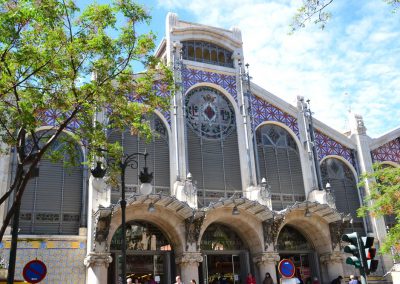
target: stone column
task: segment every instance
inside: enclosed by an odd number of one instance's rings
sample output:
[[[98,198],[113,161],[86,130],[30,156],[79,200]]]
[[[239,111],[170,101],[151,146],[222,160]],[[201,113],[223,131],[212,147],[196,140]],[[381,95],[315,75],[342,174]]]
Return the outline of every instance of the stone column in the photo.
[[[361,173],[373,172],[373,163],[371,155],[371,150],[369,145],[370,139],[366,133],[366,128],[362,116],[357,114],[352,114],[350,118],[351,126],[351,136],[352,140],[356,143],[357,147],[357,157]],[[374,217],[370,215],[374,237],[378,238],[379,244],[383,243],[386,237],[386,228],[385,223],[383,217]],[[393,265],[393,261],[390,255],[383,255],[382,258],[385,270],[384,273],[390,270]],[[365,180],[365,185],[364,187],[366,196],[370,194],[370,180]],[[360,195],[360,204],[362,201]]]
[[[84,260],[84,264],[87,268],[87,279],[86,283],[95,284],[107,284],[107,270],[109,265],[112,261],[112,258],[109,253],[98,253],[92,252],[87,255]]]
[[[184,283],[190,283],[190,279],[195,279],[197,284],[198,283],[199,283],[198,269],[199,265],[203,260],[201,253],[197,252],[186,252],[176,258],[176,264],[179,265],[181,278]]]
[[[280,259],[280,257],[278,253],[274,252],[266,252],[258,254],[254,257],[253,258],[253,262],[258,266],[260,275],[259,275],[262,282],[267,272],[270,273],[270,274],[273,279],[274,283],[278,283],[277,280],[276,270],[275,268],[276,264]]]
[[[331,281],[333,279],[337,278],[339,275],[344,276],[343,264],[344,258],[344,253],[343,253],[339,251],[334,251],[332,252],[328,252],[321,255],[320,258],[321,263],[324,267],[323,271],[327,271],[326,272],[327,275],[322,275],[323,279]]]

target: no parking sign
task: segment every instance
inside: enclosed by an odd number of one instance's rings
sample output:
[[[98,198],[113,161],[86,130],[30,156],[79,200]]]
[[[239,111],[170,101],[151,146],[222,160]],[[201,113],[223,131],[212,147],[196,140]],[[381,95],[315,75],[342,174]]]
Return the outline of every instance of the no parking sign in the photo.
[[[291,278],[294,276],[295,272],[295,266],[291,260],[287,259],[282,259],[284,260],[281,260],[278,266],[279,273],[285,278]]]
[[[26,264],[23,270],[23,276],[25,280],[26,281],[33,284],[41,281],[45,278],[47,271],[46,265],[41,261],[39,260],[32,260]]]

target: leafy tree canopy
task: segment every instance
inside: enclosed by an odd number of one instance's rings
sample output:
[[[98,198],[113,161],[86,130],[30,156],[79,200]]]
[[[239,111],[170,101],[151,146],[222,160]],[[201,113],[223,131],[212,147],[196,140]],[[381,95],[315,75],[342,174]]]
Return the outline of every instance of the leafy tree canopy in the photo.
[[[374,164],[374,169],[373,173],[364,174],[361,177],[364,181],[359,184],[363,187],[368,180],[370,195],[365,198],[366,204],[358,210],[358,216],[364,216],[369,213],[373,217],[381,217],[387,215],[393,215],[396,219],[396,224],[390,228],[387,237],[382,245],[381,250],[382,253],[389,253],[393,252],[396,258],[400,259],[400,167],[395,167],[379,164]]]
[[[322,29],[324,29],[332,14],[328,11],[329,7],[335,0],[302,0],[303,4],[298,8],[292,20],[292,23],[290,24],[291,32],[304,28],[307,24],[311,22],[318,25]],[[396,12],[400,7],[400,0],[382,0],[387,3],[393,7],[393,12]]]
[[[121,153],[121,145],[108,145],[106,135],[106,127],[124,128],[129,127],[133,133],[150,137],[151,131],[149,124],[145,122],[142,115],[157,108],[166,110],[169,101],[167,95],[172,89],[172,74],[169,68],[160,63],[151,53],[155,46],[153,33],[138,34],[137,24],[149,23],[150,17],[144,7],[129,0],[118,0],[110,4],[91,4],[81,12],[72,0],[0,0],[0,139],[3,153],[7,153],[14,148],[17,156],[17,167],[15,176],[9,189],[1,198],[1,204],[12,195],[14,202],[7,214],[0,235],[1,239],[15,209],[15,205],[19,203],[27,183],[39,161],[51,151],[53,157],[57,157],[51,146],[56,140],[65,139],[69,154],[74,152],[77,143],[82,143],[87,146],[89,159],[100,152],[94,153],[95,149],[102,148],[117,156]],[[133,64],[136,60],[145,66],[146,71],[139,75],[134,75]],[[94,120],[96,114],[104,110],[112,123],[105,125],[101,119]],[[166,96],[156,96],[155,84],[162,86]],[[43,131],[36,130],[44,125],[52,126]],[[60,135],[66,130],[70,130],[71,135]]]

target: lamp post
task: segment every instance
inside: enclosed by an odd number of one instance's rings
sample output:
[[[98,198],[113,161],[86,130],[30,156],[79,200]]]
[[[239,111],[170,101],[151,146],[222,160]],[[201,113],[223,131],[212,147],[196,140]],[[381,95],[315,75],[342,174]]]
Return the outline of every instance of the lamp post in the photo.
[[[146,194],[150,194],[152,189],[151,182],[153,178],[153,173],[148,173],[147,160],[148,153],[145,150],[145,153],[138,152],[131,154],[123,154],[120,161],[118,162],[118,166],[120,170],[121,186],[121,197],[120,201],[121,211],[122,241],[121,246],[121,273],[120,278],[125,284],[126,272],[126,215],[125,180],[125,176],[127,167],[134,169],[138,169],[138,164],[137,157],[142,156],[144,157],[145,164],[143,170],[139,175],[139,179],[141,183],[141,193]],[[100,176],[96,176],[99,172],[104,178],[105,171],[101,169],[101,163],[98,162],[96,168],[91,171],[94,177],[102,177]],[[108,152],[102,149],[99,151]]]

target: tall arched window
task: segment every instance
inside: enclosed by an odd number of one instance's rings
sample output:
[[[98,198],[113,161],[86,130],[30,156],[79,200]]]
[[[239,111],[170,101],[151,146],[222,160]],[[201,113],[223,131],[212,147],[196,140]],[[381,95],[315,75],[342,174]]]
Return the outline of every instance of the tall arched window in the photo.
[[[353,219],[353,225],[348,228],[364,234],[364,228],[363,219],[357,216],[357,210],[360,206],[360,200],[358,192],[357,183],[355,176],[349,167],[341,160],[334,158],[328,158],[321,163],[321,171],[323,182],[323,184],[330,183],[333,194],[335,198],[335,204],[338,211],[349,214],[350,213]]]
[[[215,201],[222,197],[228,197],[232,196],[234,192],[242,190],[238,143],[235,119],[235,115],[233,107],[229,100],[220,92],[210,87],[200,87],[194,89],[187,94],[185,99],[186,111],[187,144],[189,169],[198,188],[198,202],[200,207],[207,206],[210,202]]]
[[[146,143],[145,138],[142,138],[137,135],[132,135],[128,129],[121,133],[119,130],[110,130],[108,138],[110,142],[114,142],[118,141],[123,146],[125,154],[129,154],[146,151],[149,155],[147,159],[147,166],[150,172],[153,172],[153,177],[152,184],[154,193],[162,192],[166,194],[170,194],[170,171],[168,131],[161,119],[154,114],[149,120],[151,124],[151,128],[155,131],[151,141]],[[138,156],[138,169],[133,169],[129,167],[126,170],[126,192],[138,192],[138,188],[140,187],[139,174],[142,170],[144,166],[144,159],[142,156]],[[120,199],[120,187],[115,187],[112,192],[112,202],[115,203]]]
[[[29,180],[22,199],[20,214],[20,221],[19,225],[21,234],[64,234],[69,235],[78,234],[80,225],[83,195],[83,165],[82,167],[83,156],[79,146],[76,145],[74,157],[72,157],[75,161],[73,165],[70,164],[71,159],[70,154],[65,151],[64,156],[61,160],[54,161],[44,157],[40,162],[38,176]],[[51,151],[59,150],[63,153],[63,142],[56,141],[53,145]]]
[[[274,210],[281,210],[297,201],[305,201],[305,195],[299,151],[293,137],[283,128],[279,126],[271,124],[267,124],[258,128],[256,133],[257,137],[257,145],[259,164],[261,177],[266,177],[271,187],[272,197],[272,206]]]

